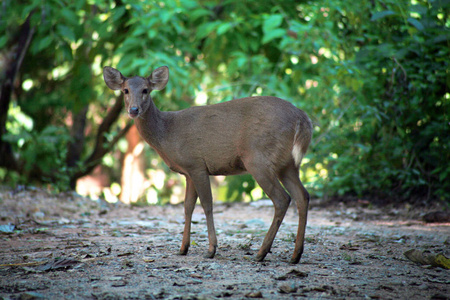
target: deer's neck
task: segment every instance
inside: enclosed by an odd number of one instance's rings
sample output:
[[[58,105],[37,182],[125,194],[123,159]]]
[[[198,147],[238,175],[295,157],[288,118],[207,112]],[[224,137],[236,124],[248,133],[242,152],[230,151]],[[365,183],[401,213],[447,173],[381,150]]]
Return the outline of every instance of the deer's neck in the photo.
[[[150,106],[142,115],[135,119],[135,124],[142,138],[151,146],[157,150],[161,150],[161,142],[163,141],[165,133],[165,125],[164,127],[165,119],[165,114],[158,109],[152,100]]]

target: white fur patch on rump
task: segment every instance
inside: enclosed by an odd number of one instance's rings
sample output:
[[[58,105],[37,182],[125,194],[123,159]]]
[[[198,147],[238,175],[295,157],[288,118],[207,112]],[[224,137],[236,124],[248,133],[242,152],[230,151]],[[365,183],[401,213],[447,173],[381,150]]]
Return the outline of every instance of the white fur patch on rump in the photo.
[[[292,154],[296,166],[299,167],[305,154],[305,153],[302,152],[301,147],[302,146],[297,143],[295,143],[293,147]]]

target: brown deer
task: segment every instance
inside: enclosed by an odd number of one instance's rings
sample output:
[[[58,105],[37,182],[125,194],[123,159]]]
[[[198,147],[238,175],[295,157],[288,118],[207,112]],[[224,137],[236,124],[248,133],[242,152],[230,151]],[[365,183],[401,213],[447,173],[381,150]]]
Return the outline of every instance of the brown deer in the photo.
[[[204,257],[213,258],[216,252],[217,242],[213,217],[213,203],[209,175],[233,175],[249,172],[273,202],[275,211],[273,220],[256,257],[256,261],[262,261],[269,251],[288,208],[292,197],[296,202],[299,214],[299,226],[291,263],[298,263],[303,252],[309,195],[299,178],[299,167],[311,140],[312,132],[312,124],[306,113],[284,100],[274,97],[261,96],[244,98],[213,105],[189,108],[181,111],[163,112],[156,107],[150,95],[151,90],[162,90],[167,84],[169,77],[169,68],[164,66],[156,69],[146,78],[138,76],[127,78],[114,68],[105,67],[103,71],[104,80],[111,90],[123,90],[127,114],[133,119],[140,134],[147,143],[156,150],[171,170],[183,174],[186,178],[185,207],[185,225],[180,254],[186,256],[190,243],[191,219],[198,196],[206,216],[209,244],[209,249]]]

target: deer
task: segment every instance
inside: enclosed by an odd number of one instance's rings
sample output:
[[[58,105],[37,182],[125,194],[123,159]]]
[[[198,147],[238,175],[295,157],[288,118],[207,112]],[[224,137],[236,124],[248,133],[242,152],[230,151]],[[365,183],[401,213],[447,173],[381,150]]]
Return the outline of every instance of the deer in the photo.
[[[179,255],[187,255],[190,244],[192,214],[198,197],[206,217],[209,247],[204,257],[211,258],[215,256],[218,245],[213,216],[213,201],[210,183],[210,176],[250,173],[273,203],[274,213],[271,225],[255,258],[258,262],[263,261],[269,252],[292,199],[297,205],[299,221],[294,251],[290,263],[297,264],[300,260],[303,252],[308,208],[310,196],[299,177],[299,169],[312,137],[313,125],[307,114],[287,101],[276,97],[268,96],[258,96],[235,99],[211,105],[195,106],[179,111],[159,111],[150,95],[153,90],[159,91],[165,88],[169,79],[169,68],[165,66],[157,68],[147,77],[136,76],[124,77],[121,72],[107,65],[103,70],[104,81],[111,90],[122,90],[124,97],[125,107],[128,115],[134,122],[141,137],[156,151],[171,170],[185,176],[186,182],[184,205],[185,223]]]

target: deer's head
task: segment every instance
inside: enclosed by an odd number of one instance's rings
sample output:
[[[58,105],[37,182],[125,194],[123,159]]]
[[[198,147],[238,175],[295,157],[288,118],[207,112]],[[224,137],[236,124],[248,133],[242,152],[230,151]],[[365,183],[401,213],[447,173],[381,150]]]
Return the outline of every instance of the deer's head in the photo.
[[[151,90],[161,90],[165,88],[169,78],[169,71],[168,67],[164,66],[154,70],[150,76],[146,77],[137,76],[129,78],[125,77],[117,70],[111,67],[104,67],[103,72],[104,81],[109,88],[113,90],[120,90],[124,93],[125,105],[129,117],[134,119],[146,111],[152,100],[150,94]]]

